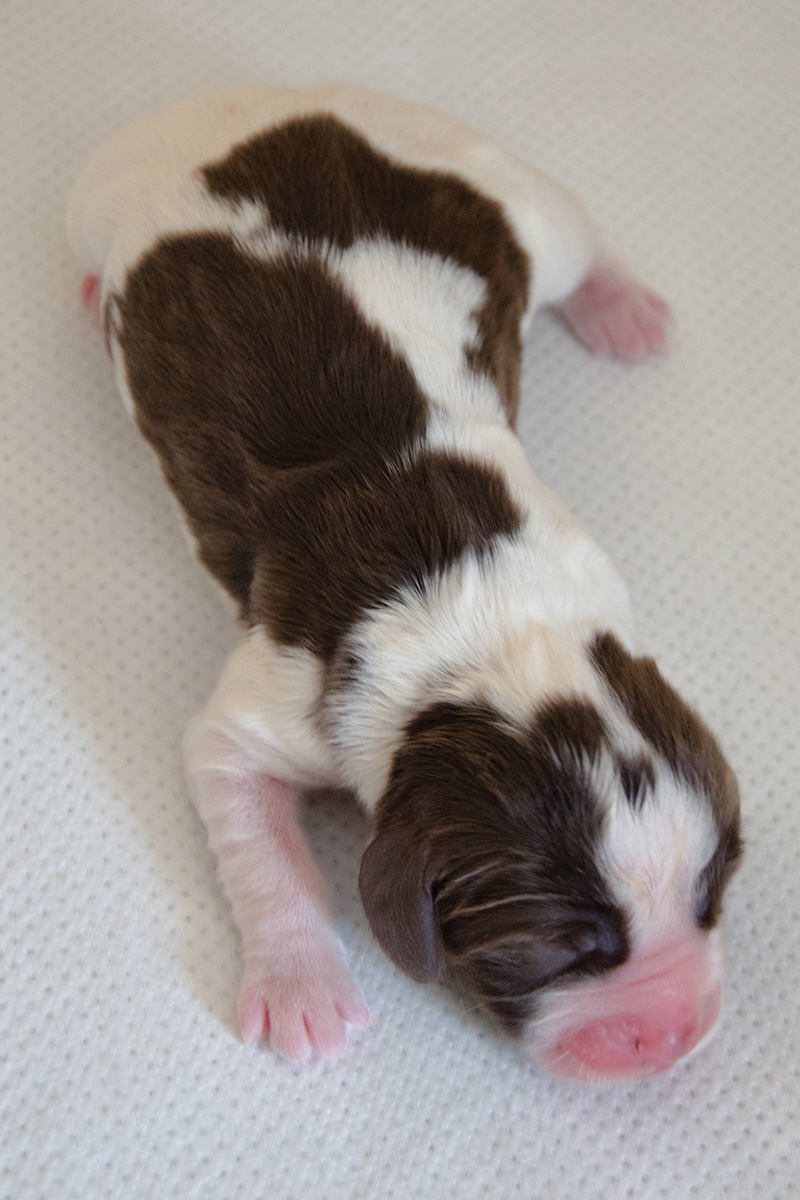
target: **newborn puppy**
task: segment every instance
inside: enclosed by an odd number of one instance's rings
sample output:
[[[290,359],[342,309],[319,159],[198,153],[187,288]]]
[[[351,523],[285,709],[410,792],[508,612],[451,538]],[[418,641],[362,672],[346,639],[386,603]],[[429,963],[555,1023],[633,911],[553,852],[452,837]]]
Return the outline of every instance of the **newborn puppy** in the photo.
[[[545,176],[449,116],[346,84],[296,90],[251,87],[191,101],[126,128],[93,156],[75,186],[68,215],[71,242],[89,272],[83,295],[102,320],[122,397],[161,461],[200,559],[236,601],[246,631],[205,710],[188,726],[184,749],[190,793],[205,825],[242,940],[244,968],[239,1011],[244,1039],[266,1038],[292,1060],[342,1052],[348,1024],[366,1025],[369,1014],[343,965],[323,882],[298,825],[298,790],[318,786],[350,787],[373,818],[374,835],[361,864],[360,893],[375,937],[401,969],[424,982],[448,972],[542,1064],[558,1074],[590,1080],[625,1079],[663,1071],[696,1047],[712,1029],[721,1004],[721,895],[741,853],[737,783],[711,733],[648,660],[630,652],[626,590],[608,559],[529,468],[516,434],[522,334],[536,309],[552,305],[589,350],[634,361],[663,346],[669,310],[614,262],[575,199]]]

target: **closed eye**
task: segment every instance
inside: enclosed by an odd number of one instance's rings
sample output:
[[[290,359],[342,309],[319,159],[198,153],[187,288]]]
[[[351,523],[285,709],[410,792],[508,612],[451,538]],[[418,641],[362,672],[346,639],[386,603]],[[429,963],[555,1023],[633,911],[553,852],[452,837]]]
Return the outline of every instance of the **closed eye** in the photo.
[[[607,912],[598,912],[591,917],[576,923],[563,933],[563,940],[558,947],[548,947],[553,959],[553,965],[558,964],[557,973],[599,974],[621,964],[628,956],[628,941],[621,913],[611,910]],[[540,945],[537,952],[541,954],[544,948]]]

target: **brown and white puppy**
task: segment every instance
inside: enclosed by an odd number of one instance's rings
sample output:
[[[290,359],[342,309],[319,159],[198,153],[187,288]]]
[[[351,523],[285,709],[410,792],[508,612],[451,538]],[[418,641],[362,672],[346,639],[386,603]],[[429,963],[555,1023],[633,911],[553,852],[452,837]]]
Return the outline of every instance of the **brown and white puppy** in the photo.
[[[634,360],[663,347],[667,307],[613,262],[575,199],[542,174],[444,114],[344,84],[298,90],[253,87],[197,99],[128,127],[95,154],[76,183],[68,215],[71,242],[88,269],[84,296],[102,318],[123,398],[160,460],[202,561],[236,601],[247,632],[185,740],[186,773],[242,937],[244,965],[239,1017],[246,1040],[264,1037],[290,1058],[341,1053],[348,1024],[367,1024],[369,1015],[342,962],[323,883],[297,822],[297,792],[313,785],[354,788],[375,824],[359,875],[363,902],[376,938],[398,965],[419,981],[448,971],[543,1064],[559,1074],[587,1079],[631,1078],[663,1070],[699,1045],[716,1021],[721,997],[720,903],[740,853],[739,801],[735,779],[712,735],[648,660],[630,653],[626,591],[609,561],[531,470],[515,435],[522,334],[535,309],[554,305],[588,349]]]

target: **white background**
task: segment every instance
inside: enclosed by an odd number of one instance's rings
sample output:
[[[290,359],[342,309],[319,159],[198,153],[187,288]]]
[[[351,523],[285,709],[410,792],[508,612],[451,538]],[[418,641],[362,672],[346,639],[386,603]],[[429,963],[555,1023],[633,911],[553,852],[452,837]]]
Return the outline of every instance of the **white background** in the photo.
[[[0,1196],[9,1200],[184,1199],[312,1200],[713,1198],[763,1200],[800,1194],[798,713],[798,454],[800,235],[800,9],[795,0],[397,0],[224,0],[6,0],[0,7],[0,803]],[[235,1039],[238,947],[179,773],[177,745],[184,720],[203,703],[235,635],[211,585],[190,559],[153,457],[123,414],[102,344],[78,302],[79,275],[64,241],[65,193],[87,152],[124,121],[194,92],[253,79],[291,85],[340,76],[449,108],[576,188],[629,262],[670,299],[678,316],[668,357],[637,368],[590,360],[550,317],[537,324],[526,351],[522,432],[534,464],[617,560],[632,588],[641,642],[717,729],[742,782],[749,854],[727,902],[729,969],[724,1027],[701,1056],[655,1081],[595,1090],[545,1077],[449,993],[401,978],[372,942],[355,883],[367,826],[353,809],[315,805],[308,815],[313,840],[334,884],[343,939],[376,1023],[341,1064],[297,1069]]]

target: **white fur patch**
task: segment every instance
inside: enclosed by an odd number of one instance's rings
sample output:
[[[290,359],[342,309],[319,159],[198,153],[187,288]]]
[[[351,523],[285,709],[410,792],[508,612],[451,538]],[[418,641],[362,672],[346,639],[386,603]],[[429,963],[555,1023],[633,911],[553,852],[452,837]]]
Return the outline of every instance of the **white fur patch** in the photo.
[[[476,273],[442,257],[382,238],[357,241],[354,246],[331,259],[331,265],[369,323],[378,326],[393,348],[407,360],[423,392],[435,403],[463,414],[477,412],[495,420],[501,417],[501,404],[496,390],[489,380],[467,367],[466,351],[477,343],[477,316],[486,299],[486,283]]]
[[[634,952],[645,953],[691,925],[695,883],[717,846],[718,835],[710,805],[687,784],[677,778],[666,765],[656,760],[656,784],[649,789],[641,807],[635,810],[624,795],[613,767],[601,758],[593,777],[594,786],[606,809],[607,817],[603,841],[598,851],[598,864],[611,892],[629,919],[629,931]]]
[[[385,789],[392,759],[408,722],[421,708],[439,701],[488,701],[513,723],[525,724],[545,697],[579,695],[594,699],[600,696],[596,676],[584,656],[585,641],[596,628],[620,627],[619,580],[610,565],[553,537],[538,541],[528,528],[518,537],[502,537],[483,561],[470,554],[430,582],[422,593],[405,590],[393,601],[364,616],[346,643],[362,664],[356,683],[329,708],[332,730],[350,784],[356,787],[367,806],[375,805]]]
[[[340,786],[341,778],[330,748],[315,721],[322,685],[322,665],[314,655],[300,648],[277,646],[259,626],[252,629],[229,658],[210,703],[193,723],[194,733],[186,738],[187,756],[193,770],[250,764],[286,782],[304,786]]]

